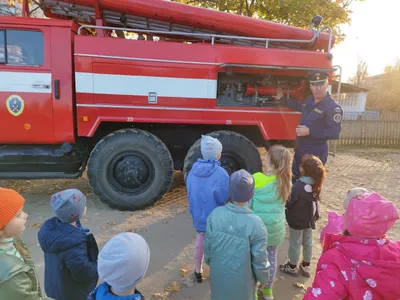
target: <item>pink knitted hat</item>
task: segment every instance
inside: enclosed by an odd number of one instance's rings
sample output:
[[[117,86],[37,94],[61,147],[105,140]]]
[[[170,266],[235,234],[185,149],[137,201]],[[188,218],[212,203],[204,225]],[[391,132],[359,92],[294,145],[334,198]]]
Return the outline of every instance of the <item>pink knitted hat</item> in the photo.
[[[399,214],[395,205],[381,196],[380,194],[373,192],[375,193],[366,193],[350,200],[344,218],[344,228],[352,235],[358,237],[376,239],[383,237],[391,228],[399,218]]]

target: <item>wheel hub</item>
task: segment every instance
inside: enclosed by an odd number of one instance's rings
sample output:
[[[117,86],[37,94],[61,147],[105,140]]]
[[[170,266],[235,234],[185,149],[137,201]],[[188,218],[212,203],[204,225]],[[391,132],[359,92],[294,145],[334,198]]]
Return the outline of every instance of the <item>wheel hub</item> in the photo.
[[[121,185],[126,188],[133,189],[138,188],[144,185],[148,179],[150,171],[148,166],[145,161],[141,158],[137,156],[126,156],[117,162],[114,167],[114,175],[117,182]]]
[[[221,165],[228,173],[230,175],[236,171],[241,169],[241,167],[239,161],[230,155],[228,154],[223,154],[220,160]]]

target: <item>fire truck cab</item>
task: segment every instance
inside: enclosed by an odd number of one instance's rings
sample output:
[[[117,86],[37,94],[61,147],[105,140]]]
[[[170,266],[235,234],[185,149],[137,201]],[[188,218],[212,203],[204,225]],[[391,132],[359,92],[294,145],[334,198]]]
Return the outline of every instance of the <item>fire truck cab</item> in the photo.
[[[281,91],[287,96],[302,100],[308,95],[306,75],[310,70],[333,71],[331,49],[334,42],[332,35],[323,33],[324,29],[303,29],[189,6],[167,1],[151,0],[92,1],[86,0],[69,0],[63,1],[41,0],[41,7],[48,18],[30,18],[27,9],[28,3],[24,3],[24,17],[0,17],[0,167],[0,179],[78,178],[87,170],[90,185],[100,200],[114,208],[131,210],[140,209],[153,204],[171,188],[174,170],[189,172],[192,165],[200,156],[200,137],[206,133],[216,137],[223,143],[222,165],[230,174],[241,167],[251,172],[261,171],[262,164],[257,147],[266,147],[274,142],[289,143],[295,141],[295,128],[300,117],[299,113],[280,106],[272,97]]]

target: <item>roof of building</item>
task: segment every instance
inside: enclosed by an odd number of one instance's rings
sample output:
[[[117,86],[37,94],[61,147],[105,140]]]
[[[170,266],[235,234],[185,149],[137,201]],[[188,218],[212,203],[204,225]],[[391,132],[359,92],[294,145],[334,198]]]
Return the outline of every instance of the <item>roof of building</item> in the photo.
[[[351,84],[342,82],[341,85],[341,93],[353,93],[368,92],[369,90],[368,88],[360,87],[356,85]],[[337,90],[338,85],[338,81],[337,80],[333,80],[332,83],[332,93],[335,93]]]

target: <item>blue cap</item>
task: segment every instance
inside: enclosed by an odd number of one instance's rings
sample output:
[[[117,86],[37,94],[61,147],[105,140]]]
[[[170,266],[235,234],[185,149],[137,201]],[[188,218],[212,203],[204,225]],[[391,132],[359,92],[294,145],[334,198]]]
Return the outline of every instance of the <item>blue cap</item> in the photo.
[[[308,78],[311,84],[316,85],[320,85],[324,84],[327,80],[329,76],[329,74],[325,72],[317,71],[313,71],[308,74]]]

